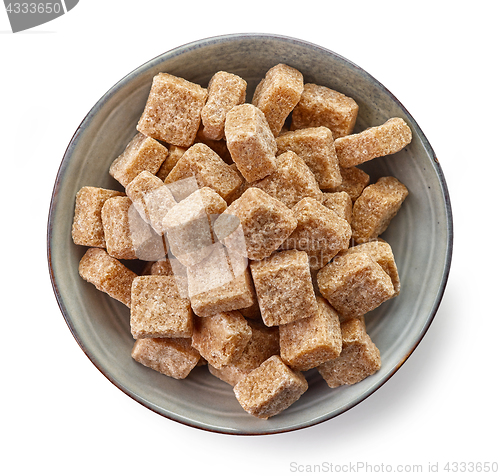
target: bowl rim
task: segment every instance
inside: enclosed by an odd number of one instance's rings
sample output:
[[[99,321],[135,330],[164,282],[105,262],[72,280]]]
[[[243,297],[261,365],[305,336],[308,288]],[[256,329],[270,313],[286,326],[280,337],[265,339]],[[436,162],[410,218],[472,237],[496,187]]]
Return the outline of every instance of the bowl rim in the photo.
[[[351,61],[327,48],[308,41],[284,35],[268,33],[233,33],[208,37],[183,44],[160,54],[147,61],[130,72],[108,89],[94,105],[80,123],[68,144],[57,172],[50,202],[47,226],[47,257],[49,274],[56,300],[67,325],[76,341],[85,354],[98,370],[114,385],[131,398],[145,407],[163,417],[193,428],[214,433],[238,436],[261,436],[291,432],[311,427],[332,419],[353,408],[373,394],[393,376],[407,360],[425,336],[436,315],[445,291],[451,268],[454,234],[451,201],[447,185],[442,168],[430,143],[418,124],[406,108],[388,89],[369,73]],[[62,177],[70,159],[73,147],[85,126],[117,89],[145,70],[151,68],[154,64],[179,55],[193,49],[241,39],[278,40],[319,50],[334,57],[362,73],[388,96],[404,111],[432,159],[434,168],[439,182],[445,208],[447,233],[446,253],[441,281],[431,311],[425,324],[412,347],[390,373],[376,383],[371,390],[338,412],[318,418],[310,422],[305,422],[297,427],[266,431],[250,432],[235,432],[192,423],[161,412],[144,399],[137,395],[111,376],[103,367],[89,350],[73,325],[56,281],[55,271],[53,266],[51,244],[54,225],[54,214]]]

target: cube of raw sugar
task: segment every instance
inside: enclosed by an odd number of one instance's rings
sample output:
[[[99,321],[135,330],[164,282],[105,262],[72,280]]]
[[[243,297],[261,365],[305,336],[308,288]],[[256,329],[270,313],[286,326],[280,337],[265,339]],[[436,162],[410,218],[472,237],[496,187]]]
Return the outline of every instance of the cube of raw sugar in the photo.
[[[348,222],[337,215],[337,214],[314,199],[308,197],[303,199],[292,208],[292,212],[297,220],[298,224],[293,233],[286,239],[281,248],[284,249],[295,249],[304,251],[308,254],[310,269],[320,269],[327,263],[340,251],[348,248],[351,235],[351,228]]]
[[[401,286],[398,272],[391,246],[386,242],[380,239],[365,243],[354,246],[341,253],[344,254],[348,254],[360,252],[364,252],[370,255],[382,268],[390,277],[394,287],[395,292],[394,296],[399,295]]]
[[[292,151],[302,158],[313,173],[321,189],[332,189],[340,185],[342,181],[334,144],[332,132],[327,127],[314,127],[284,133],[277,137],[276,141],[278,149],[278,155],[288,151]]]
[[[335,359],[318,366],[318,371],[325,380],[329,387],[334,388],[343,385],[351,385],[359,382],[379,370],[381,366],[380,352],[367,333],[361,320],[353,318],[341,323],[342,341],[342,351],[339,357]]]
[[[163,220],[169,210],[177,204],[169,188],[165,185],[161,179],[147,171],[143,171],[126,186],[126,193],[139,213],[143,220],[150,224],[157,234],[161,235],[164,233],[163,224]]]
[[[165,160],[168,154],[168,149],[155,140],[140,133],[137,133],[128,145],[123,153],[113,161],[110,167],[110,175],[118,181],[121,185],[125,187],[140,173],[145,170],[150,172],[156,174]]]
[[[340,217],[347,221],[350,224],[352,220],[352,202],[351,198],[347,192],[344,191],[340,192],[336,192],[330,193],[328,192],[323,194],[323,200],[322,204],[326,207],[333,211]]]
[[[314,315],[291,323],[279,326],[280,346],[280,354],[284,362],[294,370],[306,371],[339,356],[342,348],[342,339],[338,314],[328,303],[324,298],[317,296],[318,310]]]
[[[177,379],[183,379],[187,377],[193,368],[197,366],[200,359],[199,352],[192,348],[190,339],[184,338],[145,338],[136,340],[132,350],[132,358],[143,365],[170,377]]]
[[[207,138],[204,134],[203,128],[200,128],[195,139],[195,143],[202,143],[206,145],[216,153],[226,164],[230,165],[234,163],[231,156],[226,143],[225,139],[218,140],[214,140]]]
[[[144,222],[132,204],[131,200],[127,197],[120,196],[108,199],[103,206],[101,212],[107,251],[112,257],[119,259],[142,259],[147,261],[160,259],[166,255],[162,238],[151,229],[148,224]]]
[[[250,188],[251,184],[248,183],[241,174],[237,167],[235,163],[234,163],[229,166],[237,173],[241,180],[241,185],[228,197],[226,201],[228,205],[229,205],[239,198],[240,198],[243,193],[249,188]]]
[[[225,201],[214,191],[207,186],[193,193],[173,207],[167,214],[163,222],[163,226],[166,231],[171,252],[184,266],[192,266],[201,261],[211,253],[213,244],[215,240],[212,230],[212,223],[219,214],[223,213],[227,206]]]
[[[294,68],[284,64],[278,64],[267,71],[265,77],[259,84],[256,89],[252,100],[252,104],[258,107],[264,114],[272,132],[275,137],[279,134],[287,117],[292,111],[299,101],[304,88],[303,77],[302,73]]]
[[[259,189],[249,187],[240,198],[233,202],[217,220],[214,225],[214,230],[218,238],[233,252],[247,257],[252,260],[258,260],[270,256],[294,230],[297,225],[297,221],[290,209],[278,200]]]
[[[390,177],[381,177],[376,183],[366,187],[361,195],[356,201],[353,206],[353,215],[351,224],[353,232],[353,237],[357,243],[362,243],[375,239],[385,231],[394,217],[401,207],[403,202],[408,195],[408,191],[406,187],[395,178]]]
[[[187,148],[172,145],[168,145],[168,154],[165,160],[160,167],[157,173],[157,177],[164,181],[170,172],[187,149]]]
[[[209,317],[198,317],[195,321],[195,326],[192,339],[192,346],[200,352],[201,356],[205,358],[209,364],[216,368],[227,365],[241,356],[252,335],[251,329],[243,316],[237,311],[229,311],[215,314]]]
[[[318,308],[314,292],[307,254],[303,251],[290,250],[275,253],[268,258],[250,263],[250,268],[264,324],[271,326],[286,324],[301,319],[309,317],[316,313]]]
[[[304,129],[304,128],[324,126],[331,130],[334,139],[345,136],[352,133],[357,117],[359,107],[353,99],[327,87],[310,83],[306,83],[300,101],[294,109],[292,116],[291,130]]]
[[[208,85],[208,97],[206,103],[201,112],[201,118],[203,126],[203,134],[208,138],[214,140],[219,140],[223,138],[226,115],[231,108],[244,102],[246,97],[246,89],[247,85],[246,81],[234,74],[222,71],[218,71],[211,79]]]
[[[89,248],[80,261],[79,266],[79,273],[82,278],[95,286],[100,291],[105,293],[129,307],[131,306],[131,289],[133,280],[137,277],[137,274],[130,270],[119,261],[108,254],[105,250],[98,248]]]
[[[279,354],[279,334],[278,327],[267,327],[260,323],[253,321],[248,321],[252,331],[252,336],[244,350],[240,358],[227,365],[223,366],[219,369],[209,365],[209,372],[213,375],[233,386],[240,380],[270,357]]]
[[[221,243],[214,244],[212,253],[202,261],[187,269],[188,289],[192,308],[196,315],[206,317],[221,312],[236,310],[250,307],[256,303],[256,297],[246,259],[244,263],[232,263]]]
[[[131,313],[130,320],[131,332],[134,339],[143,338],[175,338],[179,337],[186,338],[191,337],[193,332],[193,316],[189,300],[180,297],[174,276],[138,276],[133,282],[131,296]]]
[[[355,202],[369,182],[370,178],[368,174],[362,170],[356,167],[344,168],[340,167],[340,171],[342,178],[342,183],[332,191],[335,192],[346,192],[350,197],[353,203]]]
[[[399,118],[391,118],[382,125],[369,128],[360,133],[338,138],[335,141],[335,147],[340,166],[345,168],[352,167],[373,159],[395,153],[401,150],[411,142],[412,136],[411,130],[403,119]]]
[[[263,178],[275,170],[276,166],[275,156],[277,148],[275,139],[261,110],[250,104],[243,104],[234,107],[227,113],[225,127],[226,143],[232,158],[242,175],[249,183]]]
[[[178,181],[192,177],[196,179],[199,188],[206,187],[210,187],[224,199],[231,195],[241,184],[241,180],[237,173],[217,155],[214,151],[204,144],[198,143],[188,149],[182,156],[165,180],[165,184],[173,184]],[[185,198],[187,195],[179,197],[174,194],[174,197],[178,200]]]
[[[125,195],[117,191],[94,187],[83,187],[77,192],[76,199],[74,217],[72,227],[72,239],[75,244],[92,247],[106,248],[104,233],[101,216],[101,210],[106,200],[112,197]]]
[[[145,108],[137,126],[137,130],[150,137],[181,147],[188,147],[193,144],[201,121],[201,111],[206,101],[208,94],[207,90],[198,85],[181,78],[165,73],[159,73],[153,78],[153,82]]]
[[[276,160],[277,166],[275,171],[263,179],[253,183],[252,186],[260,189],[284,203],[287,207],[291,208],[302,199],[306,197],[310,197],[320,201],[322,200],[322,193],[313,174],[304,161],[294,151],[289,151],[278,156]]]
[[[239,381],[233,388],[236,398],[244,410],[250,414],[262,419],[266,419],[280,413],[298,400],[303,393],[307,390],[308,386],[307,380],[300,372],[294,371],[285,364],[279,356],[274,355],[262,363],[261,365]]]
[[[390,277],[374,259],[366,253],[360,252],[338,256],[318,272],[317,279],[319,289],[321,293],[337,311],[344,317],[353,317],[360,316],[374,309],[387,300],[394,296],[394,288]]]

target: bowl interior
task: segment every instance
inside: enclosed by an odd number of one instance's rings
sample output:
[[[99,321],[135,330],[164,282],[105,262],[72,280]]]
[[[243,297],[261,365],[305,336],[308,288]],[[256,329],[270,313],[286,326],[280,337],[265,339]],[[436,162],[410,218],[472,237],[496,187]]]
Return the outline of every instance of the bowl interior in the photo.
[[[182,423],[208,430],[238,434],[263,434],[287,431],[315,424],[335,416],[357,404],[381,386],[401,365],[423,337],[438,307],[446,282],[451,256],[452,227],[450,206],[443,175],[432,150],[421,130],[410,115],[389,91],[363,70],[328,50],[296,39],[266,35],[229,35],[196,42],[165,53],[135,70],[113,87],[90,111],[71,140],[61,165],[54,189],[49,219],[48,236],[49,266],[56,296],[64,316],[74,336],[93,363],[116,385],[133,398],[160,414]],[[285,63],[300,70],[306,80],[332,88],[354,98],[360,107],[356,131],[385,122],[390,117],[403,117],[413,131],[413,142],[398,154],[372,161],[362,166],[374,180],[382,175],[394,175],[408,187],[410,195],[383,237],[392,245],[402,282],[402,294],[366,315],[368,332],[381,351],[382,367],[380,371],[356,385],[330,389],[315,370],[308,371],[309,390],[293,405],[283,413],[266,421],[249,416],[239,406],[230,386],[210,375],[206,367],[196,368],[186,380],[179,381],[166,377],[135,362],[130,356],[133,343],[129,326],[129,310],[82,280],[78,274],[78,263],[85,249],[72,243],[71,228],[76,193],[83,185],[123,189],[107,172],[112,160],[118,156],[135,133],[135,127],[145,104],[153,76],[159,72],[167,72],[206,86],[213,73],[223,70],[240,75],[248,81],[247,101],[251,100],[252,91],[268,69],[279,63]]]

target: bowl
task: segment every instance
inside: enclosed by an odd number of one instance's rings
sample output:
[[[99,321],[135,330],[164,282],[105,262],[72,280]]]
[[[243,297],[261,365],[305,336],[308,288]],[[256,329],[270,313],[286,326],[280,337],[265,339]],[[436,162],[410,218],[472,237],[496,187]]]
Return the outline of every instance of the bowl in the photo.
[[[399,101],[381,84],[364,70],[328,49],[295,38],[264,34],[235,34],[200,40],[166,52],[134,70],[109,90],[87,114],[69,143],[55,181],[48,222],[48,254],[49,270],[56,298],[72,334],[91,361],[111,382],[136,401],[162,416],[204,430],[241,435],[257,435],[277,433],[300,429],[326,421],[357,405],[383,385],[401,366],[419,343],[433,320],[444,292],[450,267],[453,233],[450,201],[443,173],[434,152],[419,126]],[[71,229],[76,192],[84,185],[120,189],[107,172],[111,163],[122,151],[135,132],[135,128],[146,101],[153,76],[160,72],[167,72],[205,86],[216,71],[224,70],[242,76],[248,83],[247,101],[251,100],[253,90],[267,70],[278,63],[285,63],[301,71],[305,81],[324,85],[354,98],[360,108],[355,132],[384,122],[391,117],[402,117],[413,131],[412,143],[393,156],[376,159],[361,166],[374,180],[383,175],[394,175],[408,187],[410,194],[383,236],[392,246],[402,282],[402,290],[397,298],[386,302],[366,316],[367,331],[381,351],[382,367],[377,373],[354,385],[330,389],[315,369],[305,372],[310,388],[297,402],[280,414],[267,420],[258,419],[244,412],[237,402],[229,385],[210,375],[206,367],[195,368],[186,380],[175,380],[138,364],[129,356],[134,342],[130,332],[128,308],[104,294],[78,276],[78,263],[86,248],[72,244]]]

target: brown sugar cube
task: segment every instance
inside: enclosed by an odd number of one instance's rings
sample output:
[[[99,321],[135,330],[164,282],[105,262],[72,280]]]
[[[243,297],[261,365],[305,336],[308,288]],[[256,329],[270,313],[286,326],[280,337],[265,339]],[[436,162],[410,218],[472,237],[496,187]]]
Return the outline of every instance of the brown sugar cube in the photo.
[[[275,326],[285,324],[311,316],[317,312],[318,306],[315,297],[307,254],[303,251],[290,250],[275,253],[268,258],[250,263],[250,268],[264,325]]]
[[[302,199],[306,197],[310,197],[322,202],[322,193],[313,174],[304,161],[294,151],[289,151],[278,156],[276,160],[277,164],[277,169],[272,173],[263,179],[253,183],[252,186],[260,189],[284,203],[287,207],[291,208]]]
[[[151,276],[140,276],[134,279],[131,292],[131,314],[130,319],[131,333],[134,338],[175,338],[179,337],[186,338],[191,337],[193,332],[193,316],[189,300],[180,297],[174,276]]]
[[[156,174],[163,182],[174,167],[187,149],[188,148],[170,145],[168,147],[168,154],[165,160],[160,167],[160,168]]]
[[[323,200],[322,204],[326,207],[333,211],[340,217],[347,221],[350,224],[352,220],[352,202],[351,198],[347,192],[344,191],[340,192],[335,192],[331,193],[329,192],[323,193]]]
[[[408,195],[408,191],[406,187],[394,177],[381,177],[376,183],[366,187],[361,195],[356,201],[353,206],[352,227],[354,240],[358,243],[362,243],[375,239],[386,230],[390,223],[401,207],[403,202]]]
[[[264,114],[272,132],[275,137],[279,134],[287,117],[292,111],[299,101],[304,88],[303,77],[302,73],[294,68],[284,64],[278,64],[267,71],[265,77],[259,84],[256,89],[252,100],[252,104],[262,110]]]
[[[342,351],[339,357],[318,366],[318,371],[325,380],[329,387],[334,388],[343,385],[351,385],[359,382],[379,370],[381,366],[380,352],[367,334],[362,321],[353,317],[341,323],[342,341]]]
[[[210,187],[224,199],[230,196],[241,184],[241,180],[237,173],[227,164],[211,149],[206,144],[198,143],[188,149],[182,156],[165,180],[165,184],[171,184],[191,177],[195,178],[199,188],[206,187]],[[186,198],[188,194],[179,197],[174,194],[174,196],[177,200]]]
[[[182,147],[190,147],[194,142],[201,120],[201,111],[206,101],[208,94],[207,90],[196,84],[167,73],[159,73],[153,79],[152,85],[146,105],[136,129],[149,137]]]
[[[310,83],[306,83],[300,101],[294,109],[292,115],[291,130],[304,129],[304,128],[324,126],[331,130],[334,139],[345,136],[352,133],[357,117],[359,107],[353,99],[341,93],[326,87]]]
[[[240,380],[270,357],[279,354],[279,334],[278,327],[267,327],[258,322],[250,321],[249,324],[252,331],[252,335],[240,358],[227,365],[223,366],[219,369],[209,365],[209,372],[220,379],[233,386]]]
[[[277,250],[283,242],[293,231],[297,225],[297,221],[290,209],[278,200],[258,188],[248,188],[240,198],[233,202],[217,220],[214,225],[214,230],[218,238],[234,253],[240,254],[254,260],[262,259],[271,255],[273,251]]]
[[[390,277],[394,287],[395,292],[394,296],[397,296],[400,292],[401,285],[397,268],[391,246],[386,242],[380,239],[365,243],[352,247],[347,250],[342,252],[343,255],[360,252],[364,252],[370,255],[382,268]]]
[[[241,104],[245,101],[247,82],[238,76],[224,71],[218,71],[211,79],[208,85],[208,97],[206,103],[201,112],[201,118],[203,126],[203,134],[208,138],[214,140],[219,140],[223,138],[225,121],[227,112],[234,106]]]
[[[195,143],[202,143],[206,145],[216,153],[226,164],[230,165],[234,163],[234,162],[228,149],[227,144],[225,139],[215,140],[206,137],[204,133],[204,129],[200,128],[195,139]]]
[[[165,251],[162,238],[154,232],[148,224],[144,222],[128,197],[119,196],[108,199],[103,206],[101,213],[107,251],[110,256],[119,259],[141,259],[146,261],[159,259],[165,256]]]
[[[360,133],[338,138],[335,141],[335,147],[340,166],[345,168],[352,167],[373,159],[395,153],[401,150],[411,142],[412,136],[411,130],[403,119],[399,118],[391,118],[382,125],[369,128]]]
[[[118,181],[121,185],[125,187],[140,173],[145,170],[150,172],[155,175],[168,155],[168,149],[155,140],[138,132],[126,147],[124,152],[112,162],[109,171],[110,175]]]
[[[287,366],[278,355],[274,355],[262,363],[262,364],[239,381],[233,388],[236,398],[244,410],[250,414],[262,419],[266,419],[280,413],[298,400],[303,393],[307,390],[308,386],[307,380],[300,372],[294,371]]]
[[[233,107],[226,115],[225,129],[226,143],[232,158],[244,178],[249,182],[257,181],[270,174],[276,167],[275,157],[277,149],[276,142],[264,115],[261,110],[250,104],[244,104]]]
[[[193,193],[173,207],[164,218],[163,225],[167,235],[171,252],[184,266],[192,266],[199,262],[209,255],[212,250],[212,245],[215,240],[212,229],[212,223],[219,214],[223,213],[227,207],[225,201],[214,191],[208,187],[204,187]]]
[[[332,132],[327,127],[314,127],[284,133],[277,137],[276,141],[278,149],[278,155],[288,151],[292,151],[302,158],[313,173],[320,188],[323,189],[332,189],[340,185],[342,181],[334,144]]]
[[[216,368],[227,365],[232,361],[238,359],[242,354],[252,335],[251,328],[243,316],[237,311],[229,311],[215,314],[209,317],[198,317],[195,321],[195,326],[192,339],[192,346],[200,352],[201,356],[205,358],[209,364]]]
[[[313,368],[323,363],[339,357],[342,347],[342,338],[340,329],[339,316],[324,298],[317,296],[318,310],[314,315],[291,323],[279,326],[280,346],[280,354],[284,362],[294,370],[305,371]]]
[[[248,183],[241,174],[236,165],[234,163],[229,166],[237,173],[241,180],[241,185],[228,197],[226,201],[228,205],[229,205],[239,198],[240,198],[243,193],[249,188],[250,188],[251,184]]]
[[[126,187],[126,193],[143,220],[150,224],[157,234],[161,235],[164,233],[163,224],[163,220],[168,211],[177,204],[171,192],[161,179],[147,171],[143,171],[130,182]]]
[[[340,171],[342,178],[342,182],[339,186],[332,190],[334,192],[346,192],[350,196],[353,204],[361,194],[365,187],[369,184],[370,178],[368,174],[362,170],[356,167],[344,168],[340,167]]]
[[[132,350],[132,358],[141,364],[163,374],[176,379],[183,379],[187,377],[193,368],[197,366],[200,360],[199,352],[191,347],[191,340],[187,338],[145,338],[136,340]]]
[[[394,296],[394,288],[390,277],[374,259],[366,253],[360,252],[336,257],[333,261],[319,271],[317,277],[318,286],[321,293],[337,311],[344,317],[353,317],[360,316],[374,309],[387,300]]]
[[[106,200],[115,196],[123,196],[123,192],[94,187],[83,187],[77,192],[76,199],[74,217],[72,227],[72,239],[75,244],[92,247],[106,248],[104,233],[101,216],[101,210]]]
[[[80,261],[79,266],[79,273],[82,278],[95,286],[100,291],[105,293],[129,307],[131,306],[131,289],[133,280],[137,277],[137,274],[130,270],[119,261],[108,254],[105,250],[98,248],[89,248]]]
[[[209,256],[199,263],[187,269],[188,290],[192,308],[196,315],[206,317],[221,312],[236,310],[250,307],[256,303],[256,297],[246,259],[244,266],[235,263],[230,260],[221,244],[217,243]]]
[[[314,199],[308,197],[303,199],[292,208],[292,212],[297,220],[298,224],[293,233],[286,239],[281,248],[284,249],[295,249],[305,251],[308,255],[310,269],[320,269],[327,263],[340,251],[348,248],[351,235],[351,228],[348,222],[337,215],[337,214]]]

